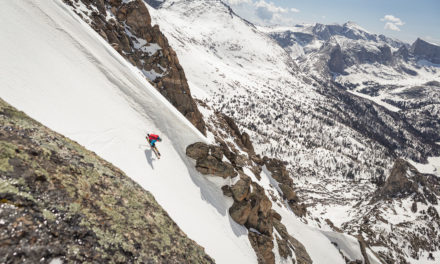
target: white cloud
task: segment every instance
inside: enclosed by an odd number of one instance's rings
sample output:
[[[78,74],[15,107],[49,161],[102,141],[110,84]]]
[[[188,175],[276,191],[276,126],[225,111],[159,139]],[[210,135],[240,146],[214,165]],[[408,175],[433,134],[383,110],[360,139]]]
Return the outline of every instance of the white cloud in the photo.
[[[384,27],[386,29],[392,30],[395,31],[400,31],[400,29],[396,24],[389,22],[387,22]]]
[[[300,12],[300,10],[295,8],[287,8],[278,6],[269,0],[223,0],[232,7],[235,12],[244,18],[254,23],[263,25],[284,24],[293,24],[293,14]]]
[[[223,0],[227,3],[231,5],[236,5],[247,4],[251,4],[252,2],[252,0]]]
[[[400,31],[400,30],[399,26],[403,26],[405,24],[401,19],[396,17],[392,15],[385,15],[384,17],[379,20],[386,22],[384,28],[387,29],[395,31]]]
[[[272,19],[275,15],[288,12],[288,9],[276,6],[274,3],[270,2],[265,2],[264,0],[260,0],[254,4],[256,8],[256,12],[257,16],[263,20],[268,21],[272,20]]]

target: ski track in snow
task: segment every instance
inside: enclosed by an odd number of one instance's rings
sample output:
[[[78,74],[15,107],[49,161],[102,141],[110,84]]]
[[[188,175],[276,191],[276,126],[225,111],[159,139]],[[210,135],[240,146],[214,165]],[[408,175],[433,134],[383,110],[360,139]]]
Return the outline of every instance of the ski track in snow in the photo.
[[[217,185],[195,171],[193,162],[185,156],[185,148],[190,143],[207,140],[144,79],[141,73],[127,62],[78,17],[59,0],[0,1],[0,15],[2,19],[0,34],[5,41],[0,42],[0,61],[9,63],[0,63],[0,97],[54,130],[75,140],[117,166],[155,196],[157,200],[188,236],[205,248],[207,253],[219,263],[256,263],[256,257],[247,237],[247,230],[233,221],[227,211],[229,205]],[[158,162],[147,145],[145,137],[148,131],[158,132],[165,139],[158,146],[163,156]]]

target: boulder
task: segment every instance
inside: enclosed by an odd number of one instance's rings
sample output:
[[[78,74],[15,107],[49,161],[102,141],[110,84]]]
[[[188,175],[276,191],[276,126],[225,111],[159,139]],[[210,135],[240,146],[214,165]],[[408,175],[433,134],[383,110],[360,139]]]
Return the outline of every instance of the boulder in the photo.
[[[232,197],[233,196],[230,186],[226,185],[225,185],[221,187],[223,194],[224,195],[228,197]]]
[[[210,147],[209,145],[209,151],[211,156],[215,157],[217,160],[222,161],[223,157],[223,152],[221,147],[219,146],[215,146],[211,145]]]
[[[243,179],[239,179],[241,180],[238,180],[236,184],[235,184],[231,187],[231,191],[234,199],[235,200],[239,202],[243,200],[249,195],[250,185],[250,181],[248,181]]]
[[[206,175],[209,174],[222,177],[224,178],[237,176],[237,172],[235,171],[233,166],[230,163],[226,162],[222,162],[212,156],[208,156],[205,158],[199,158],[197,161],[196,165],[196,169],[201,173]]]
[[[196,160],[200,159],[205,158],[208,156],[210,148],[207,144],[200,142],[196,142],[196,143],[189,145],[186,149],[186,154],[187,156]]]
[[[270,212],[270,213],[272,216],[272,218],[278,221],[281,221],[282,218],[280,214],[275,211],[276,210],[271,209]]]
[[[242,225],[244,225],[247,221],[251,211],[251,207],[249,203],[245,201],[241,201],[243,202],[234,202],[232,206],[230,207],[229,212],[230,215],[233,220],[238,223]]]

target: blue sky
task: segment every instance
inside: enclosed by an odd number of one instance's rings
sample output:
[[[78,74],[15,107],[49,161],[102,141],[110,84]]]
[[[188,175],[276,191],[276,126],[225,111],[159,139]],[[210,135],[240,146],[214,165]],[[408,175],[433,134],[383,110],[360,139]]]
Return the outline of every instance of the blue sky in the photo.
[[[387,35],[411,43],[418,37],[440,45],[440,0],[327,0],[223,0],[231,5],[234,11],[246,19],[257,24],[275,24],[286,25],[300,23],[312,23],[317,22],[326,24],[337,23],[342,24],[348,21],[353,21],[370,32]]]

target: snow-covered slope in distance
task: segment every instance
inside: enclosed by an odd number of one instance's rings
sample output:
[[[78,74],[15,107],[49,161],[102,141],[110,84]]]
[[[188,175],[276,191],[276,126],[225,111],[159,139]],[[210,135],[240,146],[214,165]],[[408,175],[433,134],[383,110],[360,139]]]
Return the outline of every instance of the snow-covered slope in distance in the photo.
[[[185,148],[189,143],[207,140],[145,80],[141,73],[130,65],[59,0],[0,1],[0,15],[2,19],[0,33],[3,39],[0,43],[0,96],[7,101],[49,127],[75,140],[114,164],[152,193],[163,207],[188,236],[206,249],[207,253],[219,263],[256,263],[256,257],[247,237],[247,230],[230,219],[227,210],[229,205],[223,197],[220,188],[196,172],[193,163],[185,157]],[[156,132],[165,138],[159,147],[163,156],[161,160],[156,159],[146,144],[145,136],[148,131]]]

